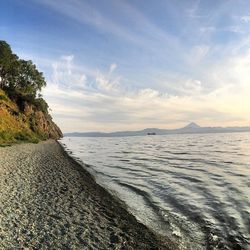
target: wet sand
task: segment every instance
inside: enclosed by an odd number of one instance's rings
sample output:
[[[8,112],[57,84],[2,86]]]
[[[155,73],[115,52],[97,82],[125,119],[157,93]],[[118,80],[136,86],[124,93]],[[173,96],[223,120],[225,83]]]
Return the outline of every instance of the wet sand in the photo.
[[[57,142],[51,140],[37,144],[22,144],[4,148],[0,148],[0,187],[1,191],[0,200],[0,249],[176,249],[169,241],[155,234],[142,224],[137,221],[134,216],[127,212],[124,205],[96,183],[90,174],[64,152],[62,148]]]

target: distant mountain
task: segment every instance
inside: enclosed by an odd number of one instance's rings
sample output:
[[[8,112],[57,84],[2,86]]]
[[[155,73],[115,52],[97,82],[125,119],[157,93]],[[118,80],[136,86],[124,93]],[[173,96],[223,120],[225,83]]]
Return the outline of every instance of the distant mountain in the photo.
[[[219,133],[246,132],[250,132],[250,127],[202,127],[197,124],[193,122],[191,122],[186,126],[182,128],[176,129],[168,129],[148,128],[137,131],[121,131],[108,133],[98,132],[81,132],[65,133],[64,136],[67,137],[112,137],[133,136],[158,135],[177,134],[184,134],[205,133]]]
[[[182,129],[197,129],[202,128],[200,126],[193,122],[190,123],[186,126]]]

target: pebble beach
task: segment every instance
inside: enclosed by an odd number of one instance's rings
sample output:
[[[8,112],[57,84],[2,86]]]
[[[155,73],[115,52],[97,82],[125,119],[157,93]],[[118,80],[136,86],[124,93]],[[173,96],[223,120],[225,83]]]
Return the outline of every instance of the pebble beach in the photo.
[[[125,249],[174,249],[173,245],[168,240],[157,235],[140,223],[125,209],[125,205],[96,183],[92,176],[80,165],[67,155],[59,144],[54,139],[36,144],[21,144],[8,147],[0,148],[0,187],[1,191],[0,200],[0,249]]]

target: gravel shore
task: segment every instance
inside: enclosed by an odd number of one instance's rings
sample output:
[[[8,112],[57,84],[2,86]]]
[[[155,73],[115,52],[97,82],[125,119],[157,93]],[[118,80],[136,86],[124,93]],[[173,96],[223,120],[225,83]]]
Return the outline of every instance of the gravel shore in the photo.
[[[0,148],[0,187],[1,191],[0,200],[0,249],[144,249],[168,249],[172,248],[167,240],[161,239],[137,221],[132,215],[128,213],[118,201],[95,182],[91,176],[77,163],[66,154],[57,142],[51,140],[37,144],[22,144],[4,148]]]

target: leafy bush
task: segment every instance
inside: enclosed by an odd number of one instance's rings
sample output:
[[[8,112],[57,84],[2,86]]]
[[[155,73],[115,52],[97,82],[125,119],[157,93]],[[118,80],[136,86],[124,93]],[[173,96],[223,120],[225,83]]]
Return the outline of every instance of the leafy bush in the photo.
[[[33,134],[25,132],[21,132],[15,135],[15,140],[20,141],[27,142],[38,143],[40,141],[39,138],[38,138]]]
[[[6,131],[0,131],[0,139],[3,141],[8,142],[13,140],[13,136],[10,132]]]
[[[48,114],[48,105],[44,99],[42,98],[38,98],[34,100],[34,104],[38,110],[44,112],[42,113]]]
[[[0,95],[0,100],[7,101],[8,101],[8,98],[4,95]]]

